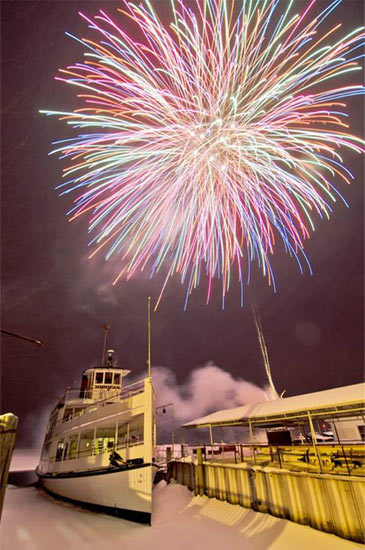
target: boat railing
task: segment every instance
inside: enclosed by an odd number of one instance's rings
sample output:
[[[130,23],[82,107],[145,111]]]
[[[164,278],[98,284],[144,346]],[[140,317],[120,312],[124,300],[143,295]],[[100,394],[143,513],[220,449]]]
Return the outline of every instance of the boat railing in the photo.
[[[77,451],[70,454],[67,453],[67,449],[62,455],[54,455],[47,459],[51,462],[62,462],[76,459],[81,458],[85,458],[91,456],[100,456],[104,454],[110,454],[114,451],[118,452],[119,451],[128,450],[135,447],[144,445],[144,441],[141,437],[136,440],[131,440],[133,439],[126,440],[122,443],[112,444],[107,447],[99,447],[98,445],[91,443],[90,447],[82,451],[77,450]]]
[[[105,401],[109,401],[112,399],[121,399],[129,397],[129,395],[133,395],[137,392],[139,393],[144,390],[144,380],[142,380],[129,385],[123,388],[119,391],[109,396],[106,396],[106,392],[109,390],[103,389],[99,391],[103,396],[103,398],[97,400],[92,404],[99,404]],[[67,404],[67,402],[74,400],[75,398],[82,399],[92,399],[95,394],[97,390],[96,389],[88,390],[80,390],[80,388],[73,388],[69,387],[59,399],[57,405],[59,408]]]
[[[86,412],[89,412],[100,407],[122,400],[126,400],[139,394],[144,392],[144,381],[142,380],[125,387],[120,391],[112,395],[106,396],[106,390],[102,390],[102,399],[95,400],[91,403],[80,403],[82,406],[78,408],[75,405],[75,411],[58,421],[57,424],[67,422],[80,415]],[[62,408],[75,399],[75,397],[79,397],[80,393],[80,389],[76,388],[69,388],[61,397],[58,402],[57,407]],[[95,390],[84,390],[82,399],[91,399],[94,394],[95,396]]]

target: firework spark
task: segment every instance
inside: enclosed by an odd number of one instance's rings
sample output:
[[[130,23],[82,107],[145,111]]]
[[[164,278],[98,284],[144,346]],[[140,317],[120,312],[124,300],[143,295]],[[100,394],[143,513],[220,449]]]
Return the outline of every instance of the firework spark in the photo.
[[[199,284],[204,270],[208,278],[207,302],[211,294],[212,279],[221,278],[223,302],[234,271],[238,276],[243,294],[243,280],[249,276],[251,262],[257,261],[270,284],[274,284],[270,260],[278,237],[300,266],[304,256],[304,241],[314,229],[314,218],[329,216],[332,204],[340,195],[333,185],[335,179],[349,183],[352,178],[341,157],[342,150],[363,151],[363,141],[347,132],[344,98],[365,93],[361,84],[339,84],[329,88],[330,83],[341,75],[358,71],[364,35],[362,27],[343,36],[339,24],[329,28],[327,18],[342,0],[334,0],[321,12],[313,16],[316,0],[308,1],[302,15],[295,12],[296,2],[277,0],[200,0],[189,2],[171,0],[171,26],[165,27],[149,0],[140,5],[124,3],[123,17],[135,25],[134,38],[119,26],[102,10],[92,19],[81,14],[99,40],[77,39],[86,49],[83,61],[60,71],[59,79],[81,89],[82,106],[73,112],[41,111],[49,115],[57,115],[80,132],[78,136],[58,142],[54,152],[69,160],[61,193],[77,192],[77,197],[70,213],[72,219],[84,214],[89,215],[89,230],[94,233],[92,255],[104,248],[107,258],[118,253],[122,268],[114,283],[121,277],[131,278],[138,270],[150,269],[151,276],[166,265],[167,273],[160,297],[170,277],[178,272],[189,293]]]

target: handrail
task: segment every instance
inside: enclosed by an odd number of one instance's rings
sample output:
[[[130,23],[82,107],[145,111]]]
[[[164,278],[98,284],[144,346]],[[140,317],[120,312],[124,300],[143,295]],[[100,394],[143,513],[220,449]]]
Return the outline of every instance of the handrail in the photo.
[[[130,449],[128,448],[144,445],[144,439],[141,439],[135,442],[127,442],[111,446],[110,448],[102,448],[100,452],[95,452],[98,448],[97,446],[93,446],[86,450],[77,452],[76,456],[69,457],[63,456],[57,459],[57,455],[53,455],[43,460],[54,463],[63,462],[70,460],[74,460],[80,458],[84,458],[90,456],[100,456],[104,454],[109,454],[115,451],[123,449]]]
[[[93,389],[95,390],[80,390],[80,388],[68,388],[61,396],[57,402],[56,407],[60,405],[65,405],[69,401],[70,401],[69,397],[79,395],[81,391],[83,391],[85,395],[91,395],[93,392],[98,390],[98,388]],[[140,385],[144,385],[144,380],[122,387],[122,391],[118,391],[107,398],[100,400],[94,402],[94,404],[109,400],[123,395],[129,393],[134,386]],[[103,388],[103,391],[109,391],[105,388]],[[83,399],[90,399],[88,396]]]
[[[125,393],[123,391],[117,394],[101,400],[95,401],[85,406],[80,413],[72,415],[58,422],[64,422],[81,415],[88,411],[91,408],[96,408],[100,406],[104,406],[106,403],[110,404],[110,401],[114,401],[127,399],[133,396],[143,392],[143,388],[137,389],[133,391],[129,391]]]
[[[89,403],[82,407],[79,413],[71,415],[66,418],[62,418],[56,422],[53,423],[51,431],[46,433],[45,437],[45,441],[49,441],[52,437],[56,427],[77,417],[80,416],[86,412],[90,412],[90,409],[97,408],[106,404],[108,404],[113,401],[125,400],[144,392],[144,380],[142,380],[125,387],[122,391],[107,398]],[[66,394],[63,394],[57,404],[54,410],[58,407],[61,402],[62,397]],[[131,390],[132,387],[139,386],[137,385],[141,386],[132,391]],[[64,405],[68,402],[66,401],[62,403]],[[52,419],[53,411],[50,416]]]
[[[283,468],[287,469],[316,471],[324,473],[365,476],[365,447],[364,442],[358,441],[344,444],[335,441],[319,443],[317,447],[323,467],[322,472],[318,461],[318,457],[310,443],[295,445],[280,445],[276,446],[263,443],[239,443],[227,444],[223,443],[217,444],[190,445],[184,444],[176,446],[181,448],[181,458],[191,455],[196,455],[198,447],[202,448],[202,452],[205,462],[239,463],[253,463],[257,465]]]

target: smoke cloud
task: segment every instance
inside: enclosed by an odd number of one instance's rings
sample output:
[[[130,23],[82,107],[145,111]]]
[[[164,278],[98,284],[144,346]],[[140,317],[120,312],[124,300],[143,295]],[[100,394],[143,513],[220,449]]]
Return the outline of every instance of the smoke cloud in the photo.
[[[236,378],[213,363],[209,363],[193,370],[184,384],[178,385],[174,372],[165,367],[153,367],[153,383],[156,393],[157,407],[169,403],[173,403],[175,417],[178,422],[187,422],[216,411],[264,401],[273,398],[269,386],[263,389],[240,378]]]

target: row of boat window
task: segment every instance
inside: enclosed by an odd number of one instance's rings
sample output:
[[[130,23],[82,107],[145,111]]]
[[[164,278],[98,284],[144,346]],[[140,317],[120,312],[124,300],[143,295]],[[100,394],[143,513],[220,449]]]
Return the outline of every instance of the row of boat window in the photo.
[[[119,385],[120,383],[120,373],[106,372],[96,372],[95,379],[95,383],[98,384],[112,384]]]
[[[143,425],[143,414],[136,416],[128,423],[122,425],[108,426],[97,425],[93,428],[86,428],[78,433],[68,437],[62,437],[57,442],[56,448],[49,442],[45,444],[42,453],[42,460],[52,459],[56,461],[66,460],[102,454],[113,451],[115,449],[142,443],[144,438]]]

